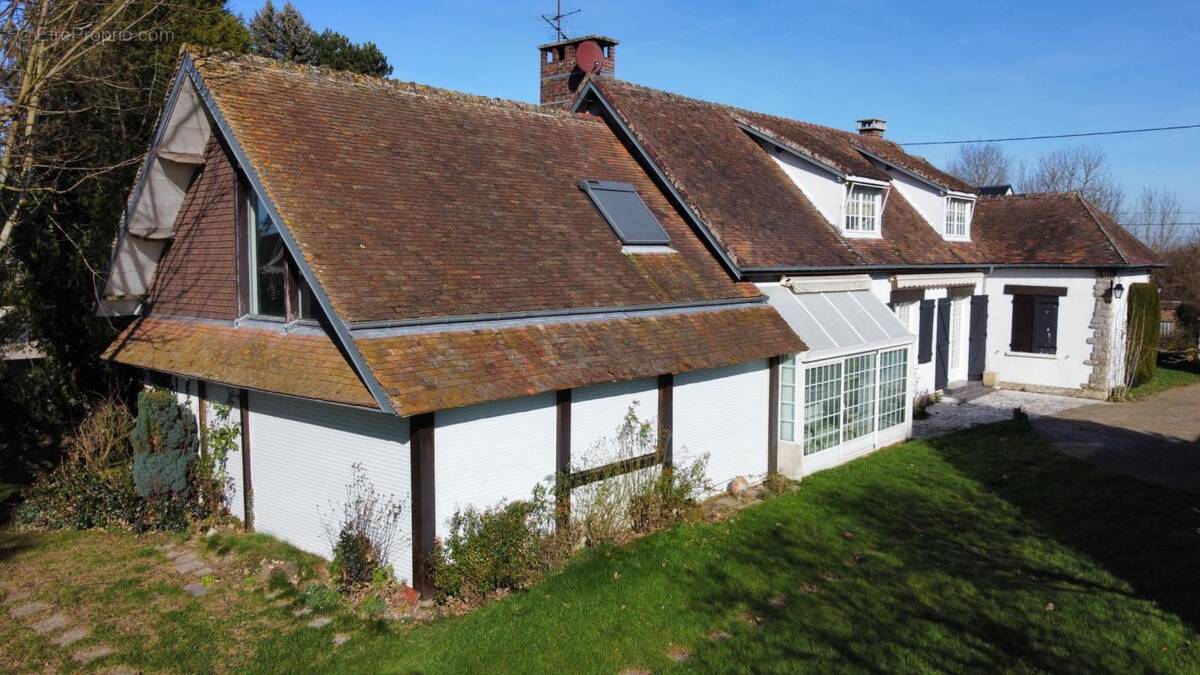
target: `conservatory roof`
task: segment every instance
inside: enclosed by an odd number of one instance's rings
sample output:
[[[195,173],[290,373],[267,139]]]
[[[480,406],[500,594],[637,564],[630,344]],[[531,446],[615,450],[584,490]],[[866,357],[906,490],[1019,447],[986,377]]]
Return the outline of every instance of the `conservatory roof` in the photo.
[[[785,285],[770,285],[762,288],[770,303],[810,349],[801,355],[802,360],[810,361],[908,344],[915,338],[886,306],[867,289],[833,290],[820,290],[801,287],[797,291]]]

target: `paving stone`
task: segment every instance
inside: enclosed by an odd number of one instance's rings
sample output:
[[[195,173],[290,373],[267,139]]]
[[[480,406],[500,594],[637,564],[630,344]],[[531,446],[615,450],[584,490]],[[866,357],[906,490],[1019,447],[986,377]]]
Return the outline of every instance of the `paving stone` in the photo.
[[[294,611],[293,614],[296,617],[301,617],[306,615],[311,614],[312,610],[310,608],[304,607],[305,608],[300,608]]]
[[[52,640],[54,644],[60,647],[66,647],[85,638],[90,634],[90,630],[86,627],[77,627],[63,633]]]
[[[207,566],[204,566],[199,569],[194,570],[190,573],[198,577],[203,577],[211,575],[216,575],[213,569]]]
[[[183,589],[194,596],[202,596],[206,594],[207,590],[203,584],[199,583],[192,583],[184,586]]]
[[[352,637],[348,634],[335,634],[333,637],[333,642],[335,646],[340,646],[344,644]]]
[[[193,557],[188,558],[181,558],[176,561],[176,569],[179,573],[184,574],[190,573],[205,567],[205,563],[197,558]]]
[[[942,434],[983,424],[1011,420],[1013,409],[1019,407],[1032,418],[1050,415],[1066,410],[1099,403],[1094,400],[1012,390],[997,390],[975,399],[962,403],[946,401],[933,404],[926,409],[930,416],[923,420],[913,420],[913,434],[915,438],[923,438]]]
[[[292,604],[292,600],[285,598],[274,601],[273,606],[281,608],[286,607]]]
[[[308,623],[307,627],[317,629],[322,628],[332,623],[332,619],[328,617],[317,617]]]
[[[106,645],[95,645],[80,649],[72,654],[72,660],[78,663],[87,663],[112,654],[114,649]]]
[[[265,598],[268,600],[273,600],[279,597],[283,593],[283,589],[278,589],[265,593]]]
[[[33,601],[11,608],[9,613],[12,618],[19,619],[24,618],[52,609],[52,605],[38,601]]]
[[[70,622],[70,617],[62,613],[56,613],[32,625],[32,629],[39,634],[43,635],[57,631],[68,626]]]

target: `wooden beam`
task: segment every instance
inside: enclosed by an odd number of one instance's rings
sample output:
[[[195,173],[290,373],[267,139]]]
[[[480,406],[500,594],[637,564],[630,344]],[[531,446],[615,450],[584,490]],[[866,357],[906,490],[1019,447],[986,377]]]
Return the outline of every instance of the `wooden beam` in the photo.
[[[662,457],[657,451],[632,458],[621,460],[589,469],[582,470],[570,474],[568,481],[569,487],[574,488],[651,467],[662,462]]]
[[[569,479],[571,460],[571,417],[572,389],[563,389],[556,392],[556,461],[555,506],[556,527],[562,528],[566,526],[570,513],[570,498]]]
[[[248,389],[239,389],[239,398],[241,430],[240,431],[243,476],[242,487],[244,510],[244,526],[247,531],[254,532],[253,488],[251,466],[250,418]]]
[[[415,590],[425,596],[431,595],[433,588],[429,565],[429,559],[432,552],[436,530],[434,464],[434,412],[410,417],[410,451],[412,507],[413,581]]]
[[[768,435],[768,474],[778,473],[779,416],[780,396],[780,371],[781,357],[776,356],[769,359],[769,407],[768,422],[769,426]]]
[[[659,451],[662,455],[662,461],[665,468],[669,469],[673,467],[673,374],[661,374],[658,379],[658,427]]]

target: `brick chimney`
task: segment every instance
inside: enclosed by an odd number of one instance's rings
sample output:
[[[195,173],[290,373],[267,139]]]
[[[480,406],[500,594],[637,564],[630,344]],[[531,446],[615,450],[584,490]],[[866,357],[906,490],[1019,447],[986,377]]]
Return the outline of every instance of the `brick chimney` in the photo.
[[[858,133],[862,135],[875,136],[882,136],[886,130],[886,121],[878,118],[857,119]]]
[[[549,107],[565,108],[574,101],[576,91],[586,73],[576,66],[576,50],[579,44],[590,40],[598,44],[603,55],[603,59],[599,75],[611,77],[615,74],[615,48],[617,41],[607,37],[596,35],[588,35],[539,45],[540,81],[540,104]]]

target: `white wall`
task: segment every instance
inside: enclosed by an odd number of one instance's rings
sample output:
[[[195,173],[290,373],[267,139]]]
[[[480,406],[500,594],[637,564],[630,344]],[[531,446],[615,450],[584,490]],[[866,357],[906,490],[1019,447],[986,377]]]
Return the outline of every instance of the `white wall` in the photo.
[[[556,469],[556,394],[550,393],[438,412],[435,416],[434,451],[435,477],[435,503],[438,537],[448,534],[448,522],[456,510],[471,503],[481,510],[505,501],[527,499],[536,484],[553,475]]]
[[[709,453],[707,472],[712,486],[721,490],[733,478],[744,476],[754,479],[763,477],[767,471],[769,397],[770,393],[768,361],[763,360],[721,368],[695,371],[678,375],[674,378],[673,405],[673,453],[677,462]]]
[[[649,421],[657,434],[657,378],[646,378],[637,380],[602,384],[572,390],[571,435],[572,469],[577,470],[598,466],[618,459],[615,446],[615,438],[631,405],[637,403],[636,412],[640,420]]]
[[[241,425],[241,414],[238,394],[237,390],[213,383],[207,383],[206,388],[208,428],[212,429],[219,425],[228,425],[240,431]],[[239,433],[233,442],[233,447],[227,455],[225,469],[230,481],[226,491],[226,500],[231,514],[244,521],[243,469],[242,465],[241,438]],[[218,415],[218,405],[228,405],[230,409],[226,420],[222,421]]]
[[[1132,284],[1149,282],[1149,274],[1142,272],[1134,273],[1119,273],[1113,282],[1122,284],[1125,288],[1125,292],[1120,299],[1113,297],[1112,302],[1110,320],[1110,334],[1112,338],[1110,368],[1108,374],[1108,384],[1110,388],[1124,386],[1126,341],[1128,333],[1128,308],[1129,290]]]
[[[945,199],[938,190],[899,171],[889,169],[888,172],[892,179],[892,185],[917,211],[931,228],[940,235],[943,235],[945,212]]]
[[[986,284],[989,297],[989,312],[986,369],[996,372],[1001,382],[1071,389],[1078,389],[1086,384],[1091,373],[1091,366],[1084,364],[1090,359],[1092,346],[1087,341],[1094,335],[1090,325],[1094,309],[1095,270],[1075,270],[997,269],[988,277]],[[1065,287],[1068,295],[1059,298],[1057,344],[1057,353],[1052,355],[1014,353],[1010,351],[1012,312],[1012,296],[1003,294],[1005,284]]]
[[[811,163],[798,158],[788,152],[777,152],[767,149],[768,154],[780,167],[831,225],[841,230],[843,223],[843,213],[846,196],[846,185],[838,181],[835,175]]]
[[[346,498],[346,487],[353,478],[352,464],[361,463],[369,480],[382,495],[390,495],[405,505],[389,559],[398,577],[411,580],[411,489],[408,421],[392,415],[280,396],[250,392],[250,440],[255,530],[276,536],[304,550],[330,558],[332,549],[324,531],[322,518],[339,517]]]

